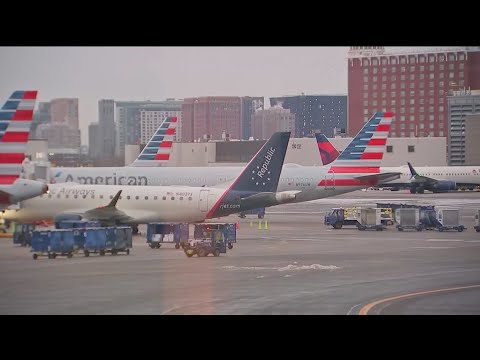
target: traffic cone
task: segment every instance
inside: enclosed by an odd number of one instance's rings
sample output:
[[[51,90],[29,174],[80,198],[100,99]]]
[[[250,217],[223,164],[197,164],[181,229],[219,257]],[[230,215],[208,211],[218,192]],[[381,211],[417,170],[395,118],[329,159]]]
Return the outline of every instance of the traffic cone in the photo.
[[[262,230],[262,221],[260,220],[258,224],[258,230]]]
[[[266,219],[265,222],[264,229],[267,230],[268,230],[268,222]]]

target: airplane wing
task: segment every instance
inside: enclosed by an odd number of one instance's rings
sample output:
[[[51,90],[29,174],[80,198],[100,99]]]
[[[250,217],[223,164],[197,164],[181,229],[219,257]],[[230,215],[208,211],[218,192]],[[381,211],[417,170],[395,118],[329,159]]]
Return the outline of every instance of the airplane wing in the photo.
[[[389,173],[383,173],[368,175],[355,177],[355,179],[359,180],[362,182],[369,183],[373,182],[377,184],[379,184],[394,180],[399,179],[401,174],[400,172],[391,172]]]

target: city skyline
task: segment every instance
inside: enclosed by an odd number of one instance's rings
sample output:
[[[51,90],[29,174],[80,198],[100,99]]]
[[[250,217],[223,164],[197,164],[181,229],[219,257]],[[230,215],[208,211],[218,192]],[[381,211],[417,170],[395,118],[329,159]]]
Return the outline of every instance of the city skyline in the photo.
[[[14,89],[26,88],[39,90],[38,102],[45,102],[57,98],[78,98],[81,135],[81,144],[88,144],[88,124],[98,121],[98,100],[103,99],[113,99],[117,101],[134,101],[176,99],[204,96],[264,96],[267,109],[270,97],[305,94],[310,95],[347,95],[347,61],[349,47],[1,47],[0,54],[2,59],[0,69],[0,96],[8,97]],[[411,49],[386,47],[387,52]]]

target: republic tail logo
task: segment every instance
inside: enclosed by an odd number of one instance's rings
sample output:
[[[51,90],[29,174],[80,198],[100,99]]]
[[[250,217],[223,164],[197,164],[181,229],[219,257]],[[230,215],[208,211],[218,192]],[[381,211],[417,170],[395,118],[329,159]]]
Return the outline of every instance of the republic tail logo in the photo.
[[[0,112],[0,184],[12,184],[21,174],[23,168],[22,164],[25,158],[25,152],[30,131],[34,107],[37,96],[37,91],[15,91],[3,106]]]
[[[263,179],[263,177],[267,171],[269,175],[270,173],[270,171],[268,171],[268,166],[276,149],[272,147],[270,147],[270,148],[265,156],[265,160],[261,167],[257,173],[258,176]]]

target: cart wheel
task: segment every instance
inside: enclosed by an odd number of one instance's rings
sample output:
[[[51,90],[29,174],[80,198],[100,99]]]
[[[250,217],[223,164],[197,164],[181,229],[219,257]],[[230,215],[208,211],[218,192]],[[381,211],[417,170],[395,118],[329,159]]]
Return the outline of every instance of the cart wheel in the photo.
[[[127,256],[128,255],[130,254],[130,250],[128,248],[126,251]]]
[[[480,232],[480,228],[478,228],[477,227],[476,232]]]
[[[378,228],[375,230],[379,231],[383,231],[383,228]]]
[[[444,229],[441,227],[439,229],[440,232],[443,232]]]
[[[213,253],[214,256],[217,257],[221,254],[220,253],[219,249],[215,249]]]
[[[403,231],[403,228],[401,227],[396,228],[399,230],[397,231]]]
[[[159,243],[157,243],[156,246],[157,249],[161,247],[161,244]]]
[[[33,255],[33,259],[36,260],[37,260],[38,256],[35,252]]]
[[[85,257],[89,257],[90,254],[88,250],[84,250],[84,255]]]
[[[185,252],[186,256],[190,258],[193,256],[193,253]]]
[[[463,232],[463,227],[459,227],[458,230],[458,232]]]
[[[117,251],[114,249],[111,250],[111,255],[114,255],[112,256],[117,255]]]
[[[201,247],[198,251],[197,256],[199,257],[203,257],[207,256],[207,252],[202,248]]]
[[[154,249],[156,247],[153,243],[149,243],[149,247],[152,249]]]
[[[422,231],[422,227],[417,227],[417,231],[420,231],[418,232]]]
[[[180,244],[178,243],[175,244],[175,249],[179,249],[180,248]]]
[[[233,244],[232,243],[228,243],[228,249],[233,249]]]
[[[72,258],[73,257],[73,253],[68,253],[67,256],[67,258]]]
[[[105,256],[105,251],[104,250],[100,250],[99,254],[101,255],[99,256]]]

